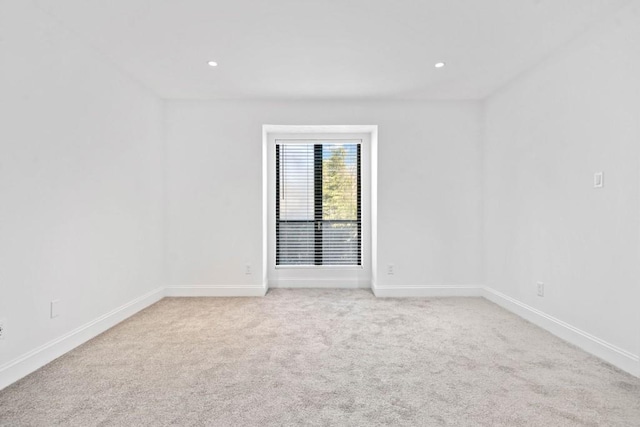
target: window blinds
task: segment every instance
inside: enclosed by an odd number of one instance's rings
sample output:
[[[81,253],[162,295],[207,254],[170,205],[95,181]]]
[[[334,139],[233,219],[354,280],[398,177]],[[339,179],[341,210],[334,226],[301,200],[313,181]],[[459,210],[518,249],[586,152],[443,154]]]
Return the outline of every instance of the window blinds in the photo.
[[[277,140],[276,145],[276,266],[361,266],[362,238],[361,209],[361,141],[288,141]]]

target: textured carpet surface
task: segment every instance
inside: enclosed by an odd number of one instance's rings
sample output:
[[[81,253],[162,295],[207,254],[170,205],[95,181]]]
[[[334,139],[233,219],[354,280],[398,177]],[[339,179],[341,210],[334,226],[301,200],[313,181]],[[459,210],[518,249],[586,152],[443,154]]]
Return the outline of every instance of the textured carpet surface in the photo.
[[[460,426],[640,426],[640,381],[570,345],[485,300],[477,298],[411,299],[378,299],[365,290],[272,290],[265,298],[167,298],[0,392],[0,426],[112,426],[163,425],[260,426],[305,425],[365,426],[386,425],[411,426],[451,425]]]

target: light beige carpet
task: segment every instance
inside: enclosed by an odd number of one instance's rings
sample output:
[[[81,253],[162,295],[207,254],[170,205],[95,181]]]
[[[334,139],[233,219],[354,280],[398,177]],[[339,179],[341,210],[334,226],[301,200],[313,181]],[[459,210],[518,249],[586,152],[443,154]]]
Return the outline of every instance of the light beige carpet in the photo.
[[[378,299],[364,290],[273,290],[264,298],[167,298],[0,392],[0,426],[135,426],[142,425],[277,426],[286,425],[353,426],[397,425],[402,426],[596,426],[640,426],[640,381],[591,356],[485,300],[477,298],[412,299]]]

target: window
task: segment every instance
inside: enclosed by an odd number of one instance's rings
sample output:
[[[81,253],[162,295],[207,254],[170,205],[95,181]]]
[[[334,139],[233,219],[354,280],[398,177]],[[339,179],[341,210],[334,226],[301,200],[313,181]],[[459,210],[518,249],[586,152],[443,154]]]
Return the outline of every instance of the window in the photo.
[[[374,279],[373,267],[376,254],[375,210],[377,181],[373,179],[377,170],[377,126],[352,125],[263,125],[263,193],[263,276],[269,288],[370,288]]]
[[[276,196],[275,210],[276,230],[276,267],[293,266],[362,266],[362,223],[361,140],[276,140],[275,150]]]

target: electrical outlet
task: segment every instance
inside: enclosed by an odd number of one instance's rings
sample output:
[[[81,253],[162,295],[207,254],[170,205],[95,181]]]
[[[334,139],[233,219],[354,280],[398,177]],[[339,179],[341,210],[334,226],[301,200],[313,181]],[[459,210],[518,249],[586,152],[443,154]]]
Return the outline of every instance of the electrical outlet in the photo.
[[[390,275],[394,275],[395,271],[395,266],[392,264],[388,264],[387,267],[387,274]]]
[[[537,282],[537,295],[541,297],[544,297],[544,283],[542,282]]]
[[[604,176],[603,172],[597,172],[595,173],[594,174],[594,188],[603,188],[604,184]]]
[[[58,317],[60,313],[59,312],[59,306],[60,300],[52,300],[50,304],[50,318],[52,319]]]
[[[251,264],[246,264],[245,267],[245,274],[247,275],[251,275],[252,273],[252,268]]]
[[[4,340],[5,339],[6,331],[6,322],[4,319],[0,319],[0,340]]]

